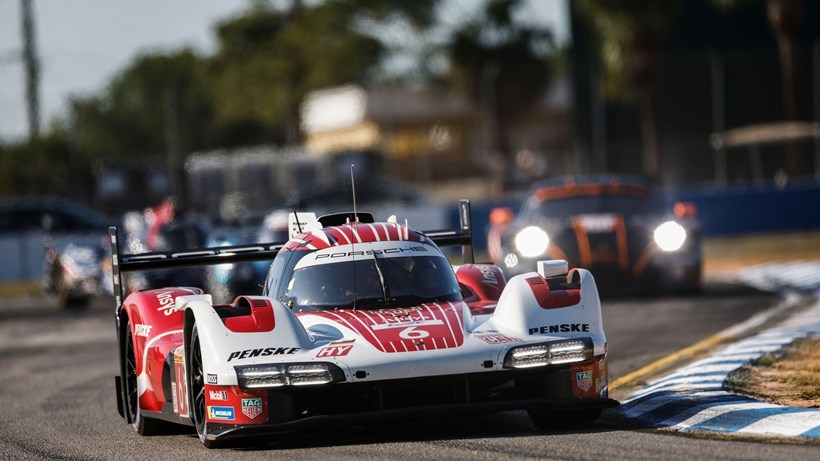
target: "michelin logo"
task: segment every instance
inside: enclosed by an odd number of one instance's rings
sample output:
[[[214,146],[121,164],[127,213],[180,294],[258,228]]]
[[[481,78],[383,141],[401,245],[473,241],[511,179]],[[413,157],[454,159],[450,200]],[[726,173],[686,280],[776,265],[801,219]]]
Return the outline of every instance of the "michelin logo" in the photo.
[[[208,418],[212,420],[235,420],[235,415],[234,408],[225,406],[208,406]]]

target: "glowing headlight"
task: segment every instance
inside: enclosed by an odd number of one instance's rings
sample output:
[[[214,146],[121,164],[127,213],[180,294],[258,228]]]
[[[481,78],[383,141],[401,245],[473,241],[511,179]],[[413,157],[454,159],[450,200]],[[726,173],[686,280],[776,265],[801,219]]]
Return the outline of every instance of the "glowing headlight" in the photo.
[[[524,368],[580,362],[590,360],[593,356],[593,346],[590,338],[580,338],[511,348],[506,355],[504,362],[504,368]]]
[[[505,266],[509,268],[513,268],[517,266],[519,262],[517,255],[513,253],[510,253],[505,256],[503,261],[504,261]]]
[[[289,385],[294,386],[324,384],[345,380],[344,373],[339,367],[330,363],[317,362],[313,363],[294,363],[239,366],[235,367],[237,375],[239,386],[243,388],[260,388],[279,387]]]
[[[509,351],[505,360],[505,367],[520,368],[526,368],[540,366],[544,366],[549,364],[549,344],[538,344],[540,345],[517,347]]]
[[[679,250],[683,245],[686,239],[686,230],[679,224],[673,221],[668,221],[658,226],[654,232],[654,239],[659,248],[664,251],[671,252]]]
[[[539,256],[545,253],[550,242],[549,235],[540,228],[536,226],[528,226],[520,231],[515,238],[515,247],[521,255],[527,258],[531,258]]]

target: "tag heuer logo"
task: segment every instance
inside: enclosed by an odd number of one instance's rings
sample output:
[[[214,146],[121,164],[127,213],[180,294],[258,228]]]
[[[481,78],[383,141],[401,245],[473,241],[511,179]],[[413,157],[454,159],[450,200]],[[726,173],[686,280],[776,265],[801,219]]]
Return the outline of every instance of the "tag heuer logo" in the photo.
[[[207,383],[210,384],[218,384],[217,374],[207,374]]]
[[[582,391],[587,392],[591,388],[592,384],[592,371],[585,371],[581,372],[576,372],[576,383],[577,387],[581,389]]]
[[[262,413],[262,398],[253,398],[251,399],[242,399],[241,403],[242,407],[242,413],[248,417],[248,418],[253,419]]]

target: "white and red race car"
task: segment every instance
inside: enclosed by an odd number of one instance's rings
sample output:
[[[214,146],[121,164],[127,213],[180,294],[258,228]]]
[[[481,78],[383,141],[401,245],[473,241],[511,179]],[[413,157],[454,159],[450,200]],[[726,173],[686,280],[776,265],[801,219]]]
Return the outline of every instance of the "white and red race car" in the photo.
[[[525,409],[538,427],[556,427],[594,421],[604,409],[619,404],[607,396],[607,347],[594,277],[584,269],[567,270],[566,261],[540,261],[539,270],[506,279],[495,265],[473,263],[469,201],[460,201],[460,230],[421,233],[391,219],[378,224],[366,213],[341,213],[316,219],[305,213],[295,214],[295,234],[287,243],[224,247],[177,253],[120,254],[116,228],[111,229],[120,371],[115,380],[119,413],[141,434],[161,432],[168,422],[194,426],[205,447],[214,447],[227,440],[344,424]],[[230,305],[217,305],[200,288],[172,287],[131,293],[123,302],[122,272],[221,263],[273,259],[261,294],[237,297]],[[438,245],[462,245],[465,263],[453,267]]]

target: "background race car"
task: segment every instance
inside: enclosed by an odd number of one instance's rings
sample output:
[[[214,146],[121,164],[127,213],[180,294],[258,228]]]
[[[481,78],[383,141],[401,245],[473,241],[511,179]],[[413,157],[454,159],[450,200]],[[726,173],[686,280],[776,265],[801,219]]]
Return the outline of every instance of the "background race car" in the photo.
[[[568,260],[571,267],[585,267],[599,277],[599,288],[606,294],[626,294],[650,292],[683,292],[699,290],[701,285],[701,238],[694,205],[684,203],[669,204],[649,183],[639,178],[604,175],[592,177],[567,177],[535,183],[525,197],[517,216],[508,208],[494,209],[491,213],[492,226],[488,234],[488,248],[491,258],[509,276],[534,270],[536,261],[544,258]]]

